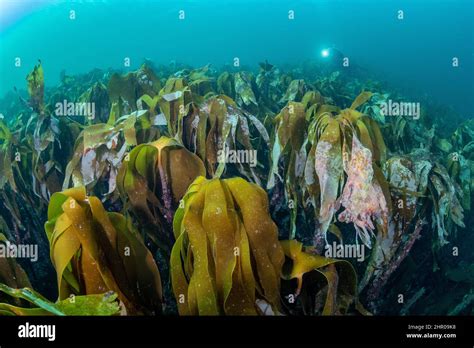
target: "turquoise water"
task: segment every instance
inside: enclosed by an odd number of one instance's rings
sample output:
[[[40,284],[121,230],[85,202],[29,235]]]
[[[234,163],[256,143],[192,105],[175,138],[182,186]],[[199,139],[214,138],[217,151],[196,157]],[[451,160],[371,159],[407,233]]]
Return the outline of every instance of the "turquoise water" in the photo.
[[[474,0],[118,0],[100,1],[0,0],[0,233],[39,244],[39,264],[22,262],[33,286],[50,299],[56,298],[55,274],[43,225],[49,218],[46,208],[58,205],[51,195],[72,186],[86,186],[88,196],[100,197],[107,212],[123,212],[146,238],[147,244],[162,272],[165,300],[164,312],[177,314],[176,297],[171,288],[169,253],[174,242],[171,222],[180,198],[173,203],[166,172],[146,179],[150,187],[160,180],[160,188],[154,188],[149,203],[162,221],[148,237],[149,221],[128,207],[139,191],[119,193],[128,153],[163,136],[173,137],[195,154],[207,177],[229,178],[239,176],[266,188],[270,216],[277,223],[279,239],[295,238],[317,253],[327,240],[321,226],[344,235],[344,245],[357,245],[362,233],[364,245],[371,245],[370,237],[347,223],[364,217],[363,226],[371,226],[370,214],[377,212],[377,234],[381,221],[389,217],[396,237],[366,251],[371,259],[359,255],[354,263],[359,281],[369,274],[358,297],[384,315],[474,313],[471,302],[473,269],[472,198],[474,123],[461,122],[474,117]],[[226,142],[233,143],[233,154],[243,153],[246,159],[215,159]],[[183,71],[184,66],[197,68],[211,63],[208,81],[198,72]],[[396,107],[406,103],[415,112],[391,112],[392,98]],[[98,118],[89,119],[90,112],[80,112],[77,103],[96,109]],[[223,124],[215,101],[228,103]],[[409,300],[406,307],[401,308],[395,298],[402,291]],[[336,57],[348,57],[351,69],[344,71]],[[174,76],[185,76],[186,88],[180,87]],[[156,235],[163,236],[165,246],[154,246]],[[31,72],[30,95],[26,92],[26,75]],[[322,211],[335,209],[330,222]],[[234,99],[236,104],[215,95],[223,93]],[[349,106],[368,115],[357,118]],[[181,102],[190,108],[182,119]],[[324,197],[335,186],[333,201]],[[281,288],[282,299],[293,290]],[[293,121],[291,114],[294,107],[300,109]],[[346,157],[349,147],[351,160],[347,169]],[[148,67],[139,68],[145,60],[153,63]],[[304,313],[291,307],[287,313]],[[260,65],[264,60],[276,66]],[[42,89],[42,69],[46,88]],[[373,278],[370,272],[380,270]]]
[[[69,74],[86,72],[94,68],[123,68],[123,59],[128,56],[131,60],[130,70],[136,69],[146,57],[157,63],[182,62],[196,67],[210,63],[214,65],[232,64],[234,57],[238,57],[242,65],[252,67],[265,59],[274,64],[298,64],[304,60],[319,59],[321,48],[334,46],[359,65],[413,95],[429,95],[443,104],[454,108],[465,117],[472,117],[474,84],[474,0],[411,0],[407,1],[319,0],[172,0],[57,1],[23,0],[0,0],[0,97],[14,88],[25,88],[25,77],[39,59],[43,62],[46,86],[57,85],[62,69]],[[452,68],[452,57],[459,58],[459,67]],[[15,57],[21,57],[21,67],[15,67]],[[403,21],[397,18],[399,9],[404,11]],[[294,20],[288,19],[290,10],[294,11]],[[75,20],[70,19],[70,10],[75,11]],[[185,16],[184,21],[178,18],[182,9]]]

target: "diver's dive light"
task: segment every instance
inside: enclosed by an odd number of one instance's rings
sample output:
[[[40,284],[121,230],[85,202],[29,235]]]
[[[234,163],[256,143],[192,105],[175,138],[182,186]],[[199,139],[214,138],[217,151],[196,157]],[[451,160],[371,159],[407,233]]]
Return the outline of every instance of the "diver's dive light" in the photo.
[[[323,49],[321,52],[321,56],[325,58],[329,56],[329,49]]]

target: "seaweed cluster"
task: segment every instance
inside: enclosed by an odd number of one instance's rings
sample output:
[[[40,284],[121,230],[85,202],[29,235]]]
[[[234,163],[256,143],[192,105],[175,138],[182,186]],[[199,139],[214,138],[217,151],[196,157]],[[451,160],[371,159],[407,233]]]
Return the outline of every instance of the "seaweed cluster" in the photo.
[[[441,132],[434,105],[423,107],[419,120],[405,116],[387,117],[382,108],[389,100],[404,100],[379,82],[365,81],[339,71],[324,74],[314,65],[292,68],[284,72],[265,61],[257,71],[144,65],[132,72],[98,71],[72,77],[63,74],[60,86],[46,89],[41,63],[26,77],[28,96],[1,101],[7,117],[0,119],[0,244],[35,244],[39,250],[38,262],[0,258],[0,314],[11,315],[277,315],[401,314],[422,313],[420,302],[428,314],[472,313],[472,276],[460,276],[455,250],[469,262],[469,250],[460,245],[473,238],[466,230],[473,201],[474,121],[462,122],[450,135]],[[431,277],[444,284],[458,284],[458,292],[444,308],[432,310],[425,292],[433,287]],[[335,252],[328,254],[331,245],[366,250],[360,259]]]

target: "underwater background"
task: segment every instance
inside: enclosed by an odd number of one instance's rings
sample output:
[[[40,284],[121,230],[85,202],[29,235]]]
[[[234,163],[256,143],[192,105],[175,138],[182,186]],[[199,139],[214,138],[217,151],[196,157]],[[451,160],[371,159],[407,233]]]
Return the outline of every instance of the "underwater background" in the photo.
[[[134,0],[84,1],[0,0],[0,245],[37,245],[39,259],[34,262],[22,257],[0,258],[0,314],[179,315],[372,315],[472,315],[474,311],[474,263],[472,217],[474,154],[474,1],[470,0],[221,0]],[[71,295],[78,298],[77,304],[67,303]]]
[[[124,57],[131,57],[131,69],[138,67],[145,58],[164,64],[174,61],[195,66],[232,64],[233,57],[239,57],[242,64],[251,67],[266,59],[274,64],[296,63],[319,58],[321,49],[334,46],[350,57],[351,61],[380,76],[407,92],[430,95],[468,116],[473,108],[472,93],[474,89],[473,53],[474,37],[474,3],[469,0],[440,1],[422,0],[412,1],[387,0],[376,2],[368,0],[345,1],[315,0],[288,1],[284,0],[237,0],[215,1],[172,0],[50,1],[2,0],[0,36],[1,76],[0,95],[12,90],[12,86],[23,87],[24,77],[30,65],[41,59],[48,74],[46,86],[58,84],[61,69],[71,74],[84,73],[95,68],[121,68]],[[22,57],[23,67],[14,69],[14,57]],[[459,57],[459,68],[453,70],[451,64],[452,57]],[[76,19],[72,22],[67,15],[71,9],[76,11]],[[288,20],[288,10],[295,10],[295,20]],[[178,17],[180,9],[185,11],[186,19],[182,22]],[[401,8],[404,12],[404,20],[398,20],[397,13]]]

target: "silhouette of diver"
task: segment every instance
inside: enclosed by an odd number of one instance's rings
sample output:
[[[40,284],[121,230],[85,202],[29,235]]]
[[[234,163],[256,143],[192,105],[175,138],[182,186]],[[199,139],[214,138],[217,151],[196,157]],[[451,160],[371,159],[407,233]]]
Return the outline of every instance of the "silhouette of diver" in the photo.
[[[345,55],[338,49],[334,47],[330,47],[322,50],[321,55],[323,63],[323,67],[330,73],[338,71],[343,74],[347,76],[354,76],[362,72],[360,66],[356,65],[349,61],[349,57]]]
[[[339,50],[333,47],[329,48],[327,48],[321,51],[321,55],[323,59],[325,66],[326,66],[331,70],[341,70],[343,67],[344,57],[345,57],[343,53]]]

